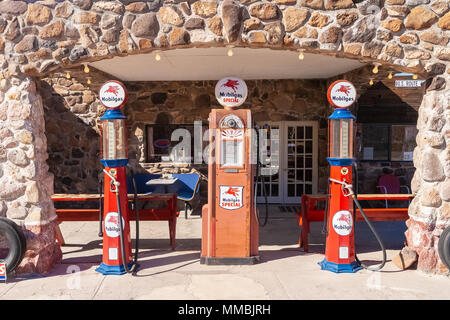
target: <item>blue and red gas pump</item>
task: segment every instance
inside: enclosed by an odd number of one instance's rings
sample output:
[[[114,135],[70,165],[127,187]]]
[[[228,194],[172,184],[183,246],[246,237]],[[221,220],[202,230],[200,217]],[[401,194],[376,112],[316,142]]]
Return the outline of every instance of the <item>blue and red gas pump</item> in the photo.
[[[126,126],[125,122],[126,118],[121,111],[120,108],[125,105],[127,98],[127,94],[125,86],[121,83],[117,81],[108,81],[100,87],[99,96],[100,100],[107,109],[104,115],[100,118],[102,131],[102,157],[101,162],[104,167],[105,176],[104,181],[103,231],[103,255],[102,264],[95,270],[105,275],[118,275],[134,271],[137,266],[136,262],[131,259],[131,242],[129,216],[128,197],[126,178],[126,167],[128,163]]]
[[[353,191],[352,169],[355,165],[354,152],[354,123],[356,118],[348,109],[356,100],[356,90],[351,82],[344,80],[338,80],[329,87],[327,94],[328,101],[335,109],[329,118],[328,135],[328,155],[327,159],[330,165],[330,173],[327,196],[327,206],[325,212],[327,236],[326,240],[325,259],[319,263],[321,269],[339,273],[353,273],[363,268],[375,271],[379,270],[384,266],[386,259],[386,253],[383,245],[375,230],[366,216]],[[355,213],[353,202],[357,205],[358,209],[381,246],[383,253],[383,263],[376,268],[369,268],[359,262],[355,252],[355,241],[354,237]]]
[[[325,254],[325,258],[320,264],[322,269],[332,271],[337,273],[346,272],[355,272],[361,268],[355,259],[353,205],[352,201],[349,197],[349,191],[345,188],[352,184],[352,176],[353,152],[352,148],[353,142],[353,124],[355,117],[346,109],[336,109],[329,118],[329,155],[327,159],[330,165],[329,192],[327,219],[327,233]]]

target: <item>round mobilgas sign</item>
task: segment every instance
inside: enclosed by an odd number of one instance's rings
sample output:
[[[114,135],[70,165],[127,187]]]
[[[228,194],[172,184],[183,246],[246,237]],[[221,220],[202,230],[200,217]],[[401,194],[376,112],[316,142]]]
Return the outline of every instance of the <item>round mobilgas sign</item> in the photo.
[[[346,210],[342,210],[335,213],[332,219],[332,226],[334,230],[338,235],[345,236],[349,235],[351,233],[353,225],[353,220],[351,212]]]
[[[351,106],[356,100],[356,90],[354,86],[351,82],[344,80],[339,80],[330,85],[328,90],[327,95],[328,100],[331,105],[337,108],[347,108]]]
[[[104,225],[105,231],[108,236],[108,237],[115,238],[119,236],[120,234],[119,214],[116,212],[108,212],[106,216],[105,215]],[[122,226],[125,226],[125,222],[122,216]]]
[[[106,108],[111,109],[116,109],[122,107],[126,103],[127,99],[127,92],[125,87],[120,81],[110,80],[102,85],[99,91],[99,97],[101,102]]]
[[[248,90],[245,81],[239,78],[235,77],[225,77],[217,82],[215,89],[215,93],[217,101],[224,107],[234,108],[239,106],[243,104],[246,99],[248,94]]]

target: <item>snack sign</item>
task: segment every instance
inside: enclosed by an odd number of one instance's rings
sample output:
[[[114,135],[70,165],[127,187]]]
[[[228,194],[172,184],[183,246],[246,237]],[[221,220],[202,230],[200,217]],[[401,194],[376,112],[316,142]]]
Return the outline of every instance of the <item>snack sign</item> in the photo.
[[[331,84],[327,92],[327,96],[329,103],[333,106],[337,108],[347,108],[351,106],[356,100],[356,90],[354,86],[351,82],[344,80],[339,80]]]
[[[217,100],[222,106],[232,108],[238,107],[244,103],[246,99],[248,94],[248,90],[245,81],[239,78],[235,77],[225,77],[218,81],[215,88],[215,95]]]

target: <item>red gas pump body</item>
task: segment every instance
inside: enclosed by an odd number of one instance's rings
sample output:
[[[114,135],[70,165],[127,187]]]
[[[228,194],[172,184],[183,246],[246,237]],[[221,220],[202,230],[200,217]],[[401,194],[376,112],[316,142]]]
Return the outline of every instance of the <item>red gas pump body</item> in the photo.
[[[252,147],[252,126],[251,111],[247,109],[234,110],[230,109],[213,109],[209,115],[210,141],[210,149],[208,169],[208,204],[203,207],[202,216],[202,240],[201,263],[210,264],[252,264],[258,261],[258,247],[259,243],[258,226],[254,202],[254,187],[253,183],[255,166],[251,161]],[[230,149],[230,145],[235,147]]]
[[[111,267],[116,265],[118,270],[123,266],[124,262],[121,251],[120,227],[117,203],[117,197],[113,181],[107,174],[105,174],[104,185],[105,194],[104,192],[103,237],[103,256],[102,263]],[[120,201],[120,206],[122,218],[124,240],[125,246],[124,250],[126,255],[125,260],[128,266],[132,262],[131,253],[131,240],[129,218],[128,198],[126,184],[126,176],[125,167],[107,168],[104,169],[115,178],[120,185],[118,190]]]
[[[325,259],[329,262],[341,265],[349,265],[355,261],[354,238],[353,203],[351,197],[345,196],[341,184],[330,181],[330,199],[328,207],[327,233],[325,255]],[[330,178],[338,181],[342,181],[351,184],[352,180],[352,170],[351,166],[331,166],[330,173]]]

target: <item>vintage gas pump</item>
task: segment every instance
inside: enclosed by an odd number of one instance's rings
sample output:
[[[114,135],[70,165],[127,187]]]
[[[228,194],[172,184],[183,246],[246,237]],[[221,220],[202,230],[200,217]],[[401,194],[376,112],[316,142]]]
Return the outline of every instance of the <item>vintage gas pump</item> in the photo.
[[[327,210],[327,231],[325,255],[325,259],[319,264],[323,270],[328,270],[338,273],[358,271],[361,267],[355,259],[354,228],[353,202],[351,197],[352,193],[352,166],[354,161],[353,154],[353,147],[354,125],[355,118],[347,108],[352,105],[355,100],[356,95],[356,91],[353,85],[349,81],[340,80],[333,83],[328,90],[328,99],[331,105],[336,108],[329,118],[328,147],[328,155],[327,159],[330,165],[329,192],[329,196]]]
[[[327,159],[330,165],[329,191],[325,213],[327,235],[326,240],[325,259],[319,263],[321,269],[339,273],[353,273],[363,268],[372,271],[380,271],[386,263],[386,251],[382,241],[371,223],[365,214],[363,209],[357,199],[357,195],[353,192],[352,179],[352,169],[355,165],[354,153],[354,124],[355,118],[348,109],[356,100],[356,90],[352,83],[345,80],[338,80],[329,87],[327,94],[328,100],[335,110],[329,118],[328,134],[329,138],[328,145],[328,155]],[[356,254],[354,236],[355,217],[353,203],[355,203],[366,223],[378,242],[382,251],[383,259],[380,265],[368,267],[360,262]]]
[[[122,113],[120,109],[126,102],[127,96],[125,86],[121,83],[117,81],[108,81],[100,88],[99,95],[100,100],[107,109],[104,115],[100,118],[102,131],[102,159],[100,160],[104,167],[105,178],[104,179],[104,203],[103,226],[103,259],[101,265],[95,270],[105,275],[116,275],[123,274],[130,271],[133,266],[133,262],[131,258],[131,241],[129,220],[127,186],[126,181],[126,166],[128,163],[126,129],[125,122],[126,118]]]
[[[226,77],[218,82],[216,86],[216,98],[225,109],[212,109],[209,118],[209,127],[210,141],[208,171],[208,204],[202,208],[202,237],[201,264],[253,264],[259,260],[258,251],[258,225],[254,200],[254,187],[253,183],[255,166],[252,162],[252,124],[251,111],[244,109],[236,110],[245,100],[247,96],[247,88],[245,82],[241,79],[233,77]]]

